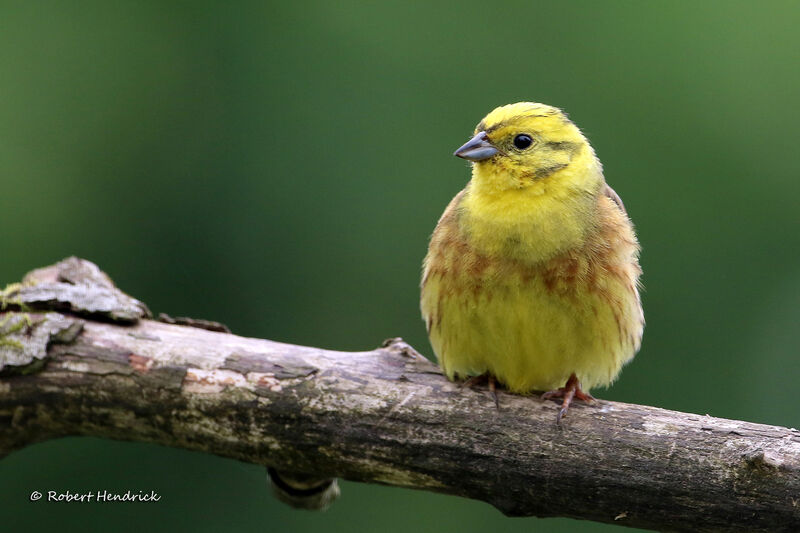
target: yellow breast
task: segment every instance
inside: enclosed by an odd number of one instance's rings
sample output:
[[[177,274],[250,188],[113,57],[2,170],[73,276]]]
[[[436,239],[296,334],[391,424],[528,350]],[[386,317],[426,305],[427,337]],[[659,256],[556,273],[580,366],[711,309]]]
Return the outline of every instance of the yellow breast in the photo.
[[[575,205],[573,209],[564,209],[564,200],[541,194],[540,203],[512,201],[506,205],[472,197],[472,184],[453,200],[440,221],[431,240],[423,274],[421,306],[434,350],[448,378],[491,373],[511,391],[549,390],[563,385],[572,372],[576,374],[586,388],[612,383],[624,363],[632,358],[639,347],[644,323],[636,284],[640,272],[637,261],[638,246],[630,223],[623,211],[603,191],[578,196],[578,202],[592,201],[587,205]],[[523,212],[514,211],[513,206],[524,205],[533,216],[526,220]]]

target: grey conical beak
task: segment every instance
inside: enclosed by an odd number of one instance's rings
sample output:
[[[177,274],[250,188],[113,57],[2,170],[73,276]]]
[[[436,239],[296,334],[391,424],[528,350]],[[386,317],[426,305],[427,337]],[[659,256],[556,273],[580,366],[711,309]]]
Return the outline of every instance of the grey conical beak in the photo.
[[[454,152],[455,156],[472,161],[481,161],[490,158],[500,151],[489,142],[485,132],[481,131],[470,140]]]

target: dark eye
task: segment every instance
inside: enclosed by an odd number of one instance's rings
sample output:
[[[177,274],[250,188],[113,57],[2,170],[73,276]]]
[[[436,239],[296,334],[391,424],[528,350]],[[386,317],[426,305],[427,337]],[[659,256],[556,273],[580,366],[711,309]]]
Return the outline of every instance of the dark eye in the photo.
[[[533,140],[529,135],[525,134],[519,134],[513,138],[513,142],[514,146],[518,149],[523,150],[531,146],[533,142]]]

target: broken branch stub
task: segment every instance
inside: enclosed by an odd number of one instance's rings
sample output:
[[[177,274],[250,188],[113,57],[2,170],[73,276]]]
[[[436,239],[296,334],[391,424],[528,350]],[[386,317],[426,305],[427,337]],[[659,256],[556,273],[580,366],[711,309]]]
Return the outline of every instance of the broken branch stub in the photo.
[[[26,275],[20,284],[9,286],[1,295],[3,307],[39,310],[65,311],[90,318],[99,318],[116,322],[133,323],[142,318],[147,318],[152,315],[146,305],[118,289],[110,278],[93,263],[76,257],[69,257],[51,266],[35,270]]]

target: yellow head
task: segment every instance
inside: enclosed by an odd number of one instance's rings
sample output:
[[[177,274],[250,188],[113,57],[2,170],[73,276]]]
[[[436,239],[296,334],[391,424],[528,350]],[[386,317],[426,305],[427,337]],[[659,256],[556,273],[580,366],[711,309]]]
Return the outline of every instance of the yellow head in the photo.
[[[472,139],[456,151],[454,155],[474,162],[473,177],[477,185],[486,192],[533,188],[539,193],[546,192],[545,182],[557,178],[570,188],[589,189],[597,190],[602,179],[600,165],[587,141],[580,131],[561,110],[544,104],[521,102],[496,108],[479,123]]]
[[[581,246],[596,223],[597,200],[605,184],[600,163],[580,130],[558,108],[536,103],[518,103],[496,108],[477,125],[475,136],[456,151],[455,155],[473,162],[472,178],[458,207],[459,224],[475,249],[487,256],[502,256],[531,263],[545,260],[563,251]]]

